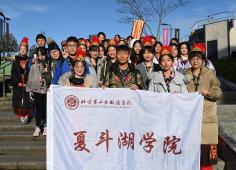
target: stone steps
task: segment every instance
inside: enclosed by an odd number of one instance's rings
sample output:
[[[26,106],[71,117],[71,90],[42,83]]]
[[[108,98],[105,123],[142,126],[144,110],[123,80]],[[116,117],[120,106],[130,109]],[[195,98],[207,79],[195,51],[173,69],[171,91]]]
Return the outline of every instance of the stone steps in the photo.
[[[9,107],[5,107],[1,108],[0,106],[0,112],[13,112],[13,109]]]
[[[1,123],[6,122],[17,122],[17,118],[14,116],[15,117],[11,116],[13,117],[1,116],[0,114],[0,121]],[[13,113],[12,112],[12,114],[13,114]]]
[[[46,160],[43,159],[43,157],[33,156],[31,156],[27,158],[25,157],[23,158],[19,156],[15,157],[16,156],[9,155],[8,157],[4,157],[0,156],[0,169],[3,170],[14,170],[18,169],[25,170],[44,170],[46,166]]]
[[[46,169],[46,136],[34,137],[32,135],[35,128],[35,120],[33,119],[31,123],[27,125],[18,125],[18,120],[13,112],[8,111],[6,112],[0,112],[0,169],[27,169],[29,170]],[[0,98],[0,105],[2,104],[1,101],[4,99]],[[1,106],[0,109],[1,111]]]
[[[6,96],[8,97],[0,97],[0,112],[13,112],[12,103],[12,97],[10,96]]]
[[[38,154],[42,154],[46,153],[46,142],[44,141],[1,141],[0,144],[0,155],[8,155],[6,154],[14,155],[25,154],[23,155]]]
[[[42,141],[46,140],[46,137],[44,136],[37,137],[33,137],[32,134],[34,132],[28,131],[22,131],[24,132],[23,134],[15,133],[10,134],[8,133],[6,134],[0,133],[0,142],[3,141]],[[7,132],[9,132],[8,130]]]
[[[0,169],[3,170],[14,170],[18,169],[23,170],[45,170],[46,164],[44,161],[37,161],[33,162],[33,161],[24,162],[20,162],[16,161],[17,162],[6,162],[0,163]]]
[[[1,122],[1,125],[18,125],[19,120],[16,119],[15,121],[9,121]],[[35,120],[33,120],[30,122],[31,123],[27,125],[35,125]],[[23,124],[22,126],[24,126]]]
[[[9,124],[5,125],[0,125],[0,131],[32,131],[32,133],[35,128],[35,125],[32,124],[28,125],[17,125],[17,123],[14,125]]]

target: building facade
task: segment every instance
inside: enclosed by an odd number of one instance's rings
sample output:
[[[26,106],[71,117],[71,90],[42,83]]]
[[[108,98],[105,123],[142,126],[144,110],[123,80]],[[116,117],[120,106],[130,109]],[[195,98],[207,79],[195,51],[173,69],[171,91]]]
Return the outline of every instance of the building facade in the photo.
[[[230,56],[235,52],[236,52],[236,19],[233,19],[229,20],[225,20],[211,23],[207,24],[204,25],[205,38],[205,42],[207,45],[207,54],[208,58],[213,59],[219,59]]]

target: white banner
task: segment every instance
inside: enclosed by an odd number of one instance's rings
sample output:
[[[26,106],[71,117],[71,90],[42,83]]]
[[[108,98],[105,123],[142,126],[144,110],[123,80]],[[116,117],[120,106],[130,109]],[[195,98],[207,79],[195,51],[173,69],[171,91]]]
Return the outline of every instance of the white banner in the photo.
[[[47,123],[48,127],[47,142],[47,169],[50,170],[200,170],[200,135],[203,101],[203,97],[196,93],[182,94],[154,93],[154,92],[125,89],[91,89],[72,87],[51,86],[48,96],[48,106]]]

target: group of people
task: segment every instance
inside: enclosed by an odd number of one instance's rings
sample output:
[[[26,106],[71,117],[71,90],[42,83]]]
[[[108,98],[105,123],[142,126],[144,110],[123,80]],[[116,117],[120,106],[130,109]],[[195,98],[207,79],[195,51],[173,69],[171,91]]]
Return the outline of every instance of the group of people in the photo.
[[[36,127],[33,136],[37,137],[41,134],[46,135],[47,130],[46,121],[47,110],[46,107],[46,97],[48,88],[51,84],[67,86],[73,86],[91,88],[129,88],[133,90],[147,90],[155,92],[174,93],[198,92],[204,96],[203,118],[202,122],[201,159],[201,165],[202,169],[212,169],[212,164],[216,163],[217,159],[218,128],[217,117],[217,103],[222,93],[220,87],[220,83],[215,74],[215,70],[212,64],[206,57],[206,48],[204,43],[196,43],[191,45],[187,42],[181,42],[176,38],[171,39],[169,45],[164,45],[153,36],[145,36],[138,40],[130,36],[124,39],[117,34],[111,39],[107,39],[105,33],[100,32],[95,36],[91,37],[90,39],[78,38],[74,36],[69,37],[61,43],[61,49],[55,41],[50,38],[47,39],[43,34],[38,34],[36,38],[37,48],[34,55],[28,57],[28,38],[23,38],[19,48],[19,53],[16,57],[12,67],[13,103],[14,112],[19,119],[21,125],[27,124],[32,114],[35,115],[36,123]]]

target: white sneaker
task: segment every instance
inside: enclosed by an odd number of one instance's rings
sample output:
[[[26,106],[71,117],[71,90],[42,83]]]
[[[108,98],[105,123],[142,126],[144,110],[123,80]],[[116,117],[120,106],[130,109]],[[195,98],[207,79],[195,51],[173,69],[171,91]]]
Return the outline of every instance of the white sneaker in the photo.
[[[47,134],[47,127],[44,127],[43,135],[46,136]]]
[[[24,118],[25,118],[24,123],[27,124],[28,124],[28,120],[29,118],[27,114]]]
[[[36,127],[34,132],[33,135],[35,137],[39,137],[40,135],[40,131],[41,131],[39,127]]]
[[[19,124],[21,125],[25,125],[25,117],[20,117],[19,120]]]

